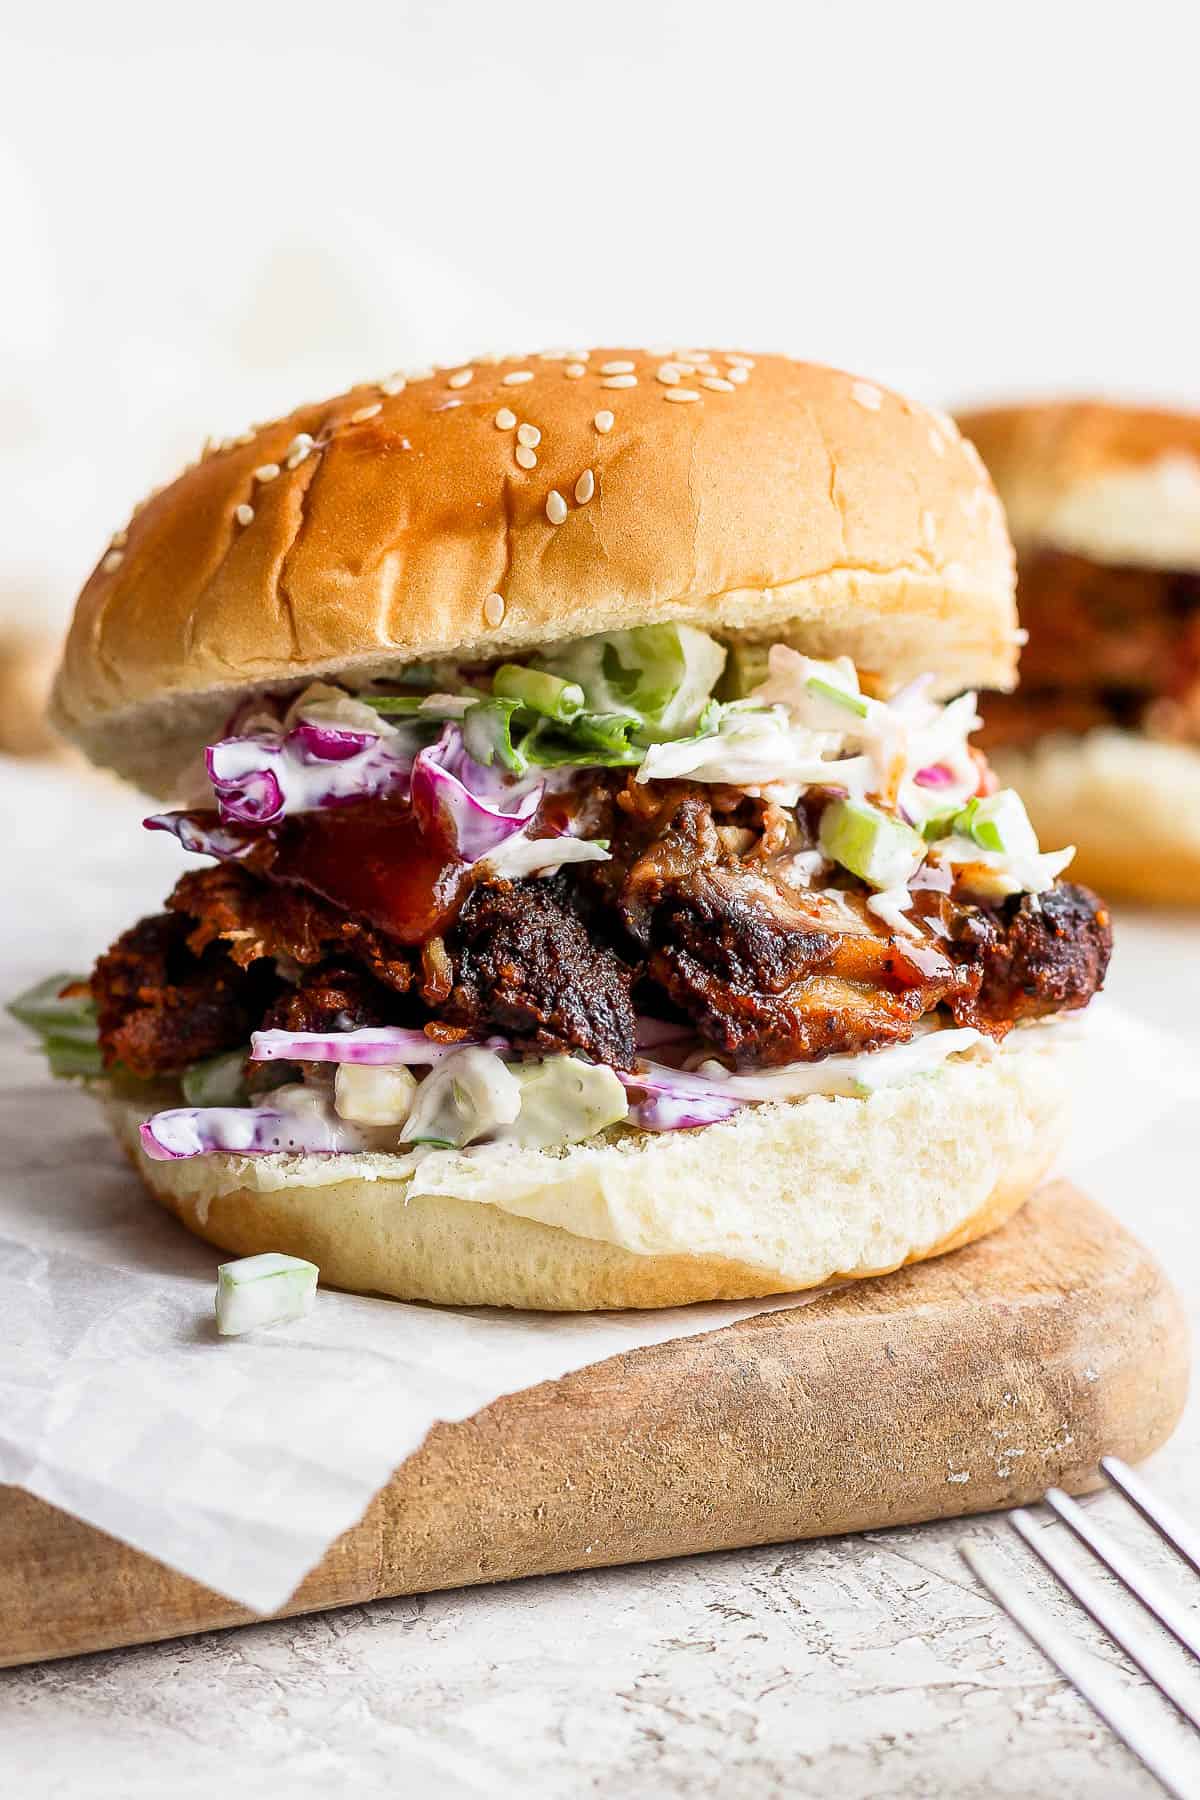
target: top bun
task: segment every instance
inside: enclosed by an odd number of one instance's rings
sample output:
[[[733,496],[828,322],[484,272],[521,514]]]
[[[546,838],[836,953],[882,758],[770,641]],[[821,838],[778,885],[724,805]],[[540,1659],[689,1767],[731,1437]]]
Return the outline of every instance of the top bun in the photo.
[[[1180,570],[1200,569],[1200,414],[1080,401],[996,408],[959,415],[961,428],[979,449],[1000,491],[1015,542],[1022,548],[1053,547],[1101,562]]]
[[[156,793],[170,796],[179,773],[247,690],[290,691],[323,674],[365,681],[432,658],[492,661],[585,634],[660,620],[688,621],[730,637],[790,640],[819,655],[848,654],[885,691],[929,669],[944,693],[970,685],[1013,686],[1016,648],[1012,555],[1001,510],[977,455],[949,420],[845,373],[776,356],[609,349],[475,361],[455,369],[407,371],[221,443],[142,506],[96,567],[79,600],[53,695],[54,723],[90,756]]]

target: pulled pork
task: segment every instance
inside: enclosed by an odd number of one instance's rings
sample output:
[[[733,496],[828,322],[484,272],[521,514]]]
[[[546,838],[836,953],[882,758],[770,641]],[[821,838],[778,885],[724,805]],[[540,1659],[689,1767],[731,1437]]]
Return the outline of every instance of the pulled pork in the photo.
[[[920,941],[889,928],[869,909],[867,890],[847,877],[840,888],[812,893],[791,880],[792,857],[813,845],[813,823],[731,790],[678,782],[650,787],[617,776],[596,778],[596,797],[611,820],[611,861],[578,866],[549,879],[475,880],[444,929],[417,949],[308,890],[293,872],[286,881],[232,864],[195,871],[181,879],[162,914],[128,931],[98,963],[93,980],[105,1057],[144,1075],[176,1071],[194,1059],[245,1043],[255,1027],[324,1030],[375,1024],[420,1025],[441,1040],[499,1032],[530,1054],[575,1050],[620,1069],[635,1058],[635,1009],[687,1017],[704,1043],[739,1065],[771,1065],[903,1042],[925,1014],[944,1007],[954,1020],[1001,1037],[1016,1021],[1084,1005],[1102,983],[1112,943],[1106,911],[1086,889],[1059,883],[1049,893],[983,906],[929,891],[915,896]]]
[[[1021,686],[1014,695],[987,695],[982,707],[984,725],[978,739],[984,748],[1027,743],[1050,731],[1080,734],[1104,724],[1139,730],[1164,739],[1200,743],[1200,573],[1101,564],[1067,552],[1046,548],[1022,555],[1019,573],[1019,610],[1030,637],[1021,659]]]

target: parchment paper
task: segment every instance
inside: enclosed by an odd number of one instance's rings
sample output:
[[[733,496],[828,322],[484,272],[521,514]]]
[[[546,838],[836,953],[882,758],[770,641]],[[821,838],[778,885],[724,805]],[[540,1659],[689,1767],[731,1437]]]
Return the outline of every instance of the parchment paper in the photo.
[[[797,1304],[797,1297],[622,1315],[526,1315],[416,1307],[322,1291],[308,1319],[236,1340],[218,1340],[211,1320],[217,1252],[193,1239],[146,1201],[86,1095],[54,1082],[6,1020],[0,1039],[0,1481],[19,1485],[253,1609],[277,1609],[437,1420],[461,1420],[498,1397],[636,1347],[703,1332],[758,1312]],[[137,798],[71,774],[0,766],[0,798],[12,861],[5,875],[0,994],[7,995],[54,969],[84,968],[111,936],[160,902],[179,870],[178,852],[140,830]],[[1194,1054],[1100,1002],[1089,1021],[1080,1124],[1067,1164],[1073,1173],[1149,1126],[1168,1107],[1200,1092]]]

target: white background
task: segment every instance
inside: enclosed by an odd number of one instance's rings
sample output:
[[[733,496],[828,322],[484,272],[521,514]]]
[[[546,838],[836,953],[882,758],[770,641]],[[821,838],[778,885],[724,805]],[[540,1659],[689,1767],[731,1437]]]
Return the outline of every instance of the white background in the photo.
[[[60,619],[105,539],[139,493],[193,455],[204,437],[414,359],[569,341],[686,341],[781,348],[845,364],[942,403],[1019,391],[1094,390],[1200,401],[1196,324],[1196,11],[1181,0],[1126,5],[1005,3],[707,4],[702,0],[365,3],[361,0],[23,5],[0,1],[0,611]]]

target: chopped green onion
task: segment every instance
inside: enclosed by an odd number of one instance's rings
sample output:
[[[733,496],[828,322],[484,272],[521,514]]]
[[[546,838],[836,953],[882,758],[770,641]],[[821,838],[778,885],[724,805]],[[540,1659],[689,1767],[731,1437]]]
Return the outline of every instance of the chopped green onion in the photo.
[[[247,1097],[244,1078],[245,1062],[249,1052],[249,1045],[241,1048],[192,1063],[181,1076],[182,1093],[192,1106],[235,1106],[244,1104]]]
[[[584,690],[578,683],[566,680],[542,670],[506,663],[496,671],[493,680],[493,695],[514,700],[540,716],[560,722],[569,722],[584,710],[585,703]]]
[[[945,838],[954,832],[960,809],[954,807],[931,816],[925,822],[922,828],[922,834],[927,843]]]
[[[262,1253],[219,1266],[215,1303],[216,1325],[220,1335],[237,1335],[255,1328],[293,1321],[307,1314],[313,1306],[319,1271],[313,1263],[278,1253]]]
[[[1038,854],[1038,840],[1019,795],[1013,789],[1003,789],[992,795],[972,798],[965,807],[941,814],[926,822],[923,833],[927,840],[941,839],[951,835],[964,837],[985,851],[1009,856]]]
[[[506,697],[480,701],[469,708],[462,718],[463,741],[469,754],[476,762],[489,767],[497,761],[512,773],[522,775],[527,772],[529,764],[524,745],[513,744],[512,727],[514,716],[521,710],[520,701]]]
[[[861,695],[845,691],[819,677],[813,676],[806,679],[805,686],[808,692],[816,697],[825,699],[845,709],[859,717],[864,718],[868,717],[868,703]]]
[[[50,1073],[57,1078],[98,1078],[103,1072],[101,1052],[97,1043],[88,1044],[47,1034],[43,1039],[42,1047],[47,1057]]]
[[[955,821],[955,829],[963,835],[969,837],[983,849],[1002,854],[1006,847],[999,828],[994,818],[981,815],[981,800],[974,796]]]
[[[47,1057],[51,1073],[58,1077],[98,1077],[102,1072],[96,1008],[84,979],[73,975],[59,974],[46,979],[8,1003],[7,1010],[19,1022],[36,1034]],[[64,991],[71,988],[83,990],[75,994]]]
[[[53,1035],[61,1039],[92,1044],[96,1038],[96,1010],[84,977],[60,973],[49,977],[7,1003],[6,1010],[18,1021],[41,1036]],[[68,994],[64,990],[83,987],[82,994]]]
[[[822,814],[819,837],[820,848],[825,855],[880,891],[906,886],[924,858],[924,844],[919,834],[909,826],[865,802],[847,799],[833,802]]]

